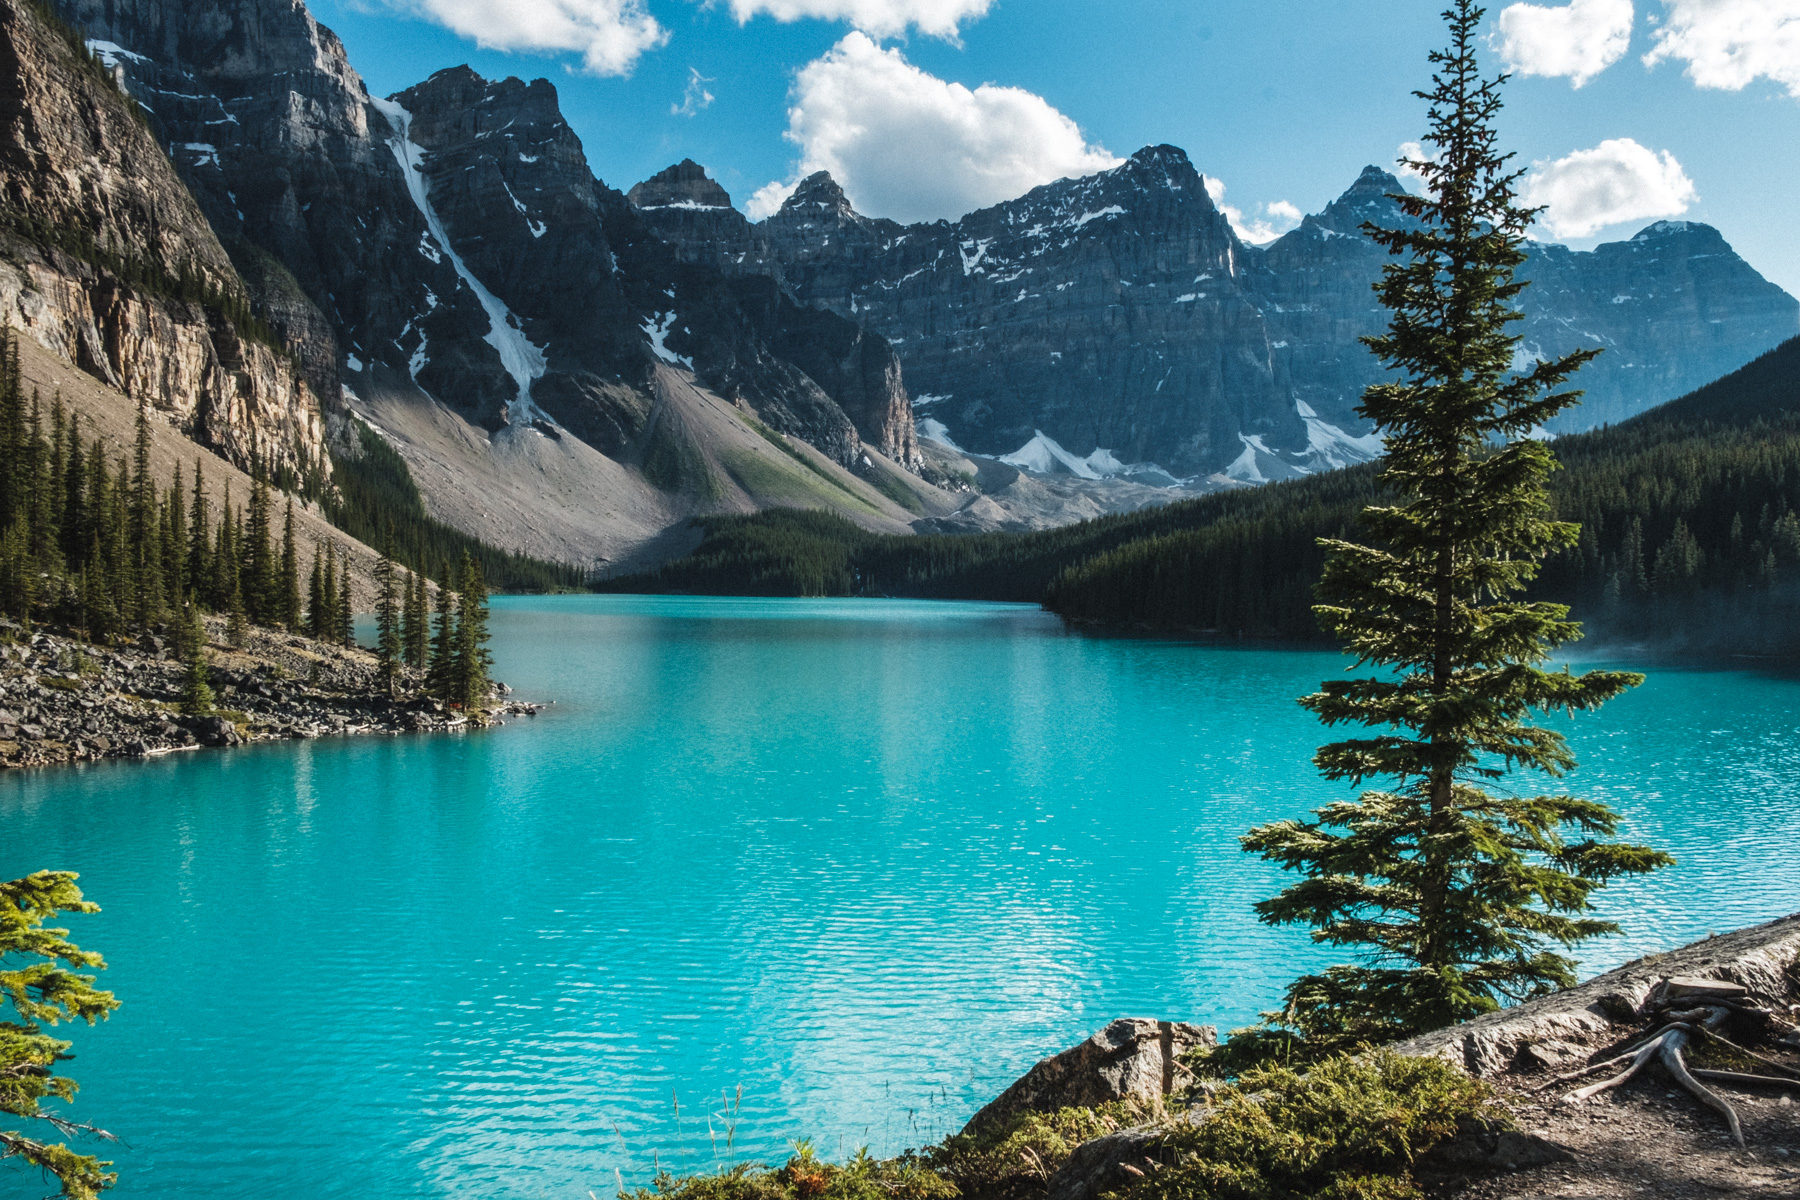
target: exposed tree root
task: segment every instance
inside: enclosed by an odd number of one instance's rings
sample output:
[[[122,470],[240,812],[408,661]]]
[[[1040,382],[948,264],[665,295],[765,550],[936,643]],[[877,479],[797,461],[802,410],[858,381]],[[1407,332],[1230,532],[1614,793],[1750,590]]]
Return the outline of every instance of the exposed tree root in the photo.
[[[1663,1023],[1650,1039],[1628,1054],[1623,1054],[1550,1081],[1546,1086],[1558,1086],[1630,1058],[1630,1066],[1608,1079],[1569,1092],[1564,1101],[1576,1104],[1627,1082],[1655,1057],[1669,1074],[1699,1101],[1724,1117],[1734,1142],[1742,1149],[1746,1144],[1738,1114],[1728,1101],[1700,1081],[1695,1074],[1722,1082],[1800,1088],[1800,1076],[1790,1079],[1792,1070],[1734,1044],[1717,1032],[1734,1012],[1759,1013],[1764,1011],[1739,1002],[1713,1003],[1709,998],[1688,1009],[1676,1009],[1673,1003],[1663,1005]],[[1738,1072],[1690,1069],[1684,1056],[1691,1039],[1697,1037],[1715,1041],[1752,1060],[1781,1073],[1783,1077],[1752,1075]]]
[[[1692,1068],[1692,1073],[1698,1077],[1749,1086],[1767,1086],[1800,1089],[1800,1080],[1784,1077],[1767,1076],[1701,1068]]]

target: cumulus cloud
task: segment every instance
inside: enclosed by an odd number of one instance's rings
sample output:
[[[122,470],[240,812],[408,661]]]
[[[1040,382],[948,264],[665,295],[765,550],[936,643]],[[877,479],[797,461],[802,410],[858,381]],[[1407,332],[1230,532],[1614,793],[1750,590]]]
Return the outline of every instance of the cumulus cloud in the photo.
[[[689,67],[689,79],[684,89],[683,98],[679,103],[671,105],[670,114],[692,117],[712,104],[715,98],[705,85],[716,80],[701,75],[696,68]]]
[[[852,32],[796,74],[785,137],[801,149],[795,180],[819,170],[829,171],[860,211],[908,222],[952,217],[1017,196],[1035,186],[1065,177],[1086,175],[1118,165],[1121,159],[1085,141],[1077,125],[1038,95],[1018,88],[984,84],[974,89],[936,78],[909,63],[898,49],[882,48],[862,32]],[[745,208],[754,219],[770,214],[792,190],[792,182],[761,188]]]
[[[641,55],[666,43],[669,33],[650,15],[642,0],[396,0],[395,5],[446,27],[485,48],[547,52],[569,51],[581,54],[586,70],[602,75],[627,75]]]
[[[1241,208],[1224,202],[1226,186],[1221,179],[1207,175],[1203,181],[1208,194],[1240,239],[1249,243],[1261,245],[1272,241],[1299,225],[1304,215],[1296,206],[1284,199],[1262,205],[1260,216],[1247,216]]]
[[[1617,223],[1678,216],[1698,199],[1694,185],[1672,153],[1653,151],[1628,138],[1606,140],[1593,149],[1577,151],[1561,159],[1535,162],[1521,190],[1526,205],[1546,207],[1539,220],[1552,236],[1580,238]]]
[[[877,37],[899,36],[912,28],[925,35],[955,40],[962,23],[985,16],[993,0],[730,0],[729,7],[734,18],[742,25],[761,13],[785,24],[805,19],[841,20]]]
[[[1786,87],[1790,96],[1800,99],[1800,0],[1665,0],[1667,15],[1644,62],[1650,66],[1669,58],[1686,62],[1686,75],[1700,87],[1738,91],[1757,78],[1767,78]]]
[[[1628,49],[1635,14],[1631,0],[1572,0],[1567,5],[1549,6],[1526,3],[1514,3],[1501,12],[1496,40],[1499,52],[1512,70],[1522,75],[1568,77],[1577,89],[1624,56]]]

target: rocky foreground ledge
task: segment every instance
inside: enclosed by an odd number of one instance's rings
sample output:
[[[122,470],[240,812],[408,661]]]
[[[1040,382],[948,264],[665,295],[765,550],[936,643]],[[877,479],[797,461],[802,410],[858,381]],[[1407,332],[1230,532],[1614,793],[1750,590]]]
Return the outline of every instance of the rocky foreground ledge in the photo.
[[[377,660],[370,652],[261,629],[250,629],[243,646],[226,645],[222,618],[206,619],[215,709],[208,715],[182,714],[178,704],[185,667],[161,638],[147,635],[129,646],[105,647],[0,621],[0,767],[40,766],[107,758],[147,756],[194,748],[232,746],[254,741],[344,735],[455,730],[496,724],[513,715],[533,716],[543,706],[509,699],[509,688],[497,683],[492,707],[476,714],[448,711],[435,699],[413,695],[391,700],[379,679]],[[407,671],[401,692],[414,693],[421,683],[416,672]]]
[[[1800,1188],[1800,914],[1630,962],[1581,986],[1394,1046],[1396,1054],[1442,1060],[1489,1087],[1497,1120],[1474,1123],[1412,1164],[1419,1194],[1450,1200],[1699,1198],[1724,1195],[1797,1200]],[[1069,1050],[1045,1059],[972,1118],[963,1134],[976,1134],[1027,1113],[1129,1101],[1142,1118],[1077,1144],[1034,1191],[1045,1200],[1104,1200],[1173,1167],[1171,1131],[1212,1120],[1211,1085],[1198,1083],[1189,1069],[1216,1039],[1213,1027],[1147,1019],[1121,1019]],[[1725,1121],[1653,1060],[1629,1079],[1603,1090],[1588,1086],[1618,1073],[1671,1019],[1701,1024],[1698,1013],[1709,1006],[1730,1019],[1718,1023],[1720,1037],[1694,1038],[1694,1072],[1742,1118],[1743,1147],[1736,1144]]]

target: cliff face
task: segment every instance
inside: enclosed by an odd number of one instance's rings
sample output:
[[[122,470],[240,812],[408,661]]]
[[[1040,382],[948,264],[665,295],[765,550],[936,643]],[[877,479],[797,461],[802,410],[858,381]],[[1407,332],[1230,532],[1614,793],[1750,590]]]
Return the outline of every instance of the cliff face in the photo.
[[[1402,218],[1387,194],[1401,190],[1392,174],[1370,167],[1336,202],[1266,248],[1246,246],[1232,232],[1182,150],[1160,145],[1142,150],[1115,170],[1050,185],[956,221],[903,226],[858,215],[829,175],[807,178],[778,213],[753,225],[701,187],[687,163],[635,189],[645,219],[694,263],[769,276],[801,301],[853,318],[885,336],[897,350],[920,413],[968,448],[1024,461],[1060,451],[1105,474],[1148,459],[1181,475],[1220,470],[1250,482],[1345,464],[1379,452],[1354,410],[1379,366],[1357,339],[1385,327],[1371,290],[1386,256],[1359,232],[1364,220],[1390,225]],[[1663,402],[1742,364],[1800,330],[1800,303],[1763,279],[1706,226],[1667,222],[1589,253],[1535,244],[1523,274],[1535,284],[1525,295],[1524,353],[1548,357],[1581,346],[1603,346],[1608,352],[1581,374],[1587,398],[1558,428],[1587,428]]]
[[[415,194],[465,273],[465,283],[489,291],[490,342],[507,365],[515,397],[610,454],[622,453],[649,420],[641,399],[649,372],[659,362],[682,366],[774,428],[806,440],[844,466],[853,464],[865,441],[905,464],[917,463],[909,405],[892,348],[840,316],[803,309],[766,279],[728,278],[702,264],[683,263],[622,195],[594,179],[578,139],[560,114],[555,89],[546,80],[490,82],[459,66],[378,104],[395,130],[392,144],[417,181]],[[441,391],[435,345],[421,347],[416,377],[428,390]]]
[[[769,339],[801,311],[777,295],[760,331],[752,331],[722,278],[679,262],[620,195],[596,181],[547,81],[490,83],[465,68],[446,70],[390,99],[371,98],[336,37],[295,0],[59,0],[60,11],[87,32],[136,96],[269,316],[292,344],[316,387],[337,398],[340,382],[361,394],[399,390],[434,398],[490,432],[537,421],[566,428],[609,455],[627,454],[652,411],[649,376],[659,361],[689,366],[785,431],[805,438],[847,464],[863,438],[833,397],[837,382],[819,382],[773,351]],[[904,447],[912,427],[894,359],[896,405],[905,412],[905,430],[870,425],[870,445]]]
[[[169,412],[184,432],[243,466],[256,462],[302,474],[323,462],[324,431],[317,399],[285,347],[249,320],[250,296],[204,215],[126,99],[72,39],[17,0],[0,0],[0,318],[137,400]]]

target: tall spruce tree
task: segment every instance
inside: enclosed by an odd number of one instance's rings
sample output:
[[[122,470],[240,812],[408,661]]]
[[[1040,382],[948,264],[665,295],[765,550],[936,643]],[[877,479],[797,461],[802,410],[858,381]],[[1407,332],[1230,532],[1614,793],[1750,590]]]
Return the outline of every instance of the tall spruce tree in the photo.
[[[341,571],[339,577],[339,595],[335,611],[337,618],[336,640],[343,646],[355,646],[354,619],[350,562],[349,552],[345,550],[340,552]]]
[[[393,559],[393,535],[391,525],[384,538],[381,554],[376,567],[377,598],[376,605],[377,629],[377,652],[381,679],[391,698],[395,693],[404,651],[401,633],[401,615],[402,609],[398,568]]]
[[[306,634],[315,639],[323,639],[327,627],[326,598],[324,570],[325,552],[321,547],[315,546],[309,583]]]
[[[278,590],[278,568],[273,544],[269,488],[259,472],[253,477],[242,554],[241,584],[245,604],[251,619],[262,626],[277,623],[279,610],[282,606]]]
[[[188,592],[199,606],[216,609],[211,588],[213,573],[210,507],[207,499],[201,460],[196,456],[188,521],[189,543],[187,558]]]
[[[1456,0],[1446,13],[1449,47],[1434,54],[1426,155],[1408,164],[1424,178],[1425,195],[1392,197],[1409,219],[1401,229],[1363,228],[1398,261],[1387,266],[1375,291],[1391,315],[1388,332],[1364,340],[1394,376],[1366,390],[1360,410],[1386,438],[1383,483],[1398,502],[1362,512],[1370,544],[1330,540],[1317,615],[1373,675],[1328,681],[1300,702],[1328,726],[1364,725],[1375,733],[1322,746],[1313,761],[1331,781],[1393,780],[1392,788],[1325,806],[1312,822],[1280,821],[1251,831],[1243,846],[1306,877],[1256,908],[1265,923],[1308,925],[1316,942],[1363,951],[1366,960],[1295,980],[1278,1019],[1316,1051],[1407,1036],[1573,983],[1573,962],[1556,951],[1617,929],[1587,916],[1593,892],[1614,877],[1653,870],[1672,860],[1647,847],[1609,841],[1621,819],[1605,805],[1564,794],[1523,796],[1490,787],[1521,769],[1559,778],[1576,764],[1561,735],[1530,723],[1536,713],[1590,711],[1642,680],[1631,673],[1547,671],[1541,666],[1558,647],[1580,635],[1565,606],[1516,599],[1548,554],[1576,544],[1577,527],[1554,520],[1545,481],[1556,465],[1548,444],[1529,436],[1580,394],[1559,389],[1596,351],[1581,351],[1514,372],[1523,242],[1534,213],[1516,204],[1517,172],[1496,146],[1503,77],[1483,78],[1475,54],[1481,7]]]
[[[338,611],[339,590],[338,586],[335,545],[328,542],[325,547],[325,566],[323,575],[318,638],[328,642],[340,641],[341,620]]]
[[[457,636],[453,603],[458,581],[450,560],[443,559],[441,565],[433,634],[427,671],[427,685],[432,693],[446,704],[455,703],[458,692],[456,677],[456,658]]]
[[[409,572],[404,588],[405,600],[403,611],[402,638],[405,661],[415,669],[424,669],[429,639],[429,625],[428,604],[423,576],[415,572]]]
[[[298,556],[293,498],[289,496],[286,502],[283,529],[278,592],[280,601],[276,621],[289,632],[299,632],[302,627],[302,602],[298,569]]]
[[[455,684],[458,704],[471,713],[484,705],[488,694],[491,657],[486,647],[489,637],[487,626],[487,594],[479,563],[465,549],[461,565],[457,628]]]

